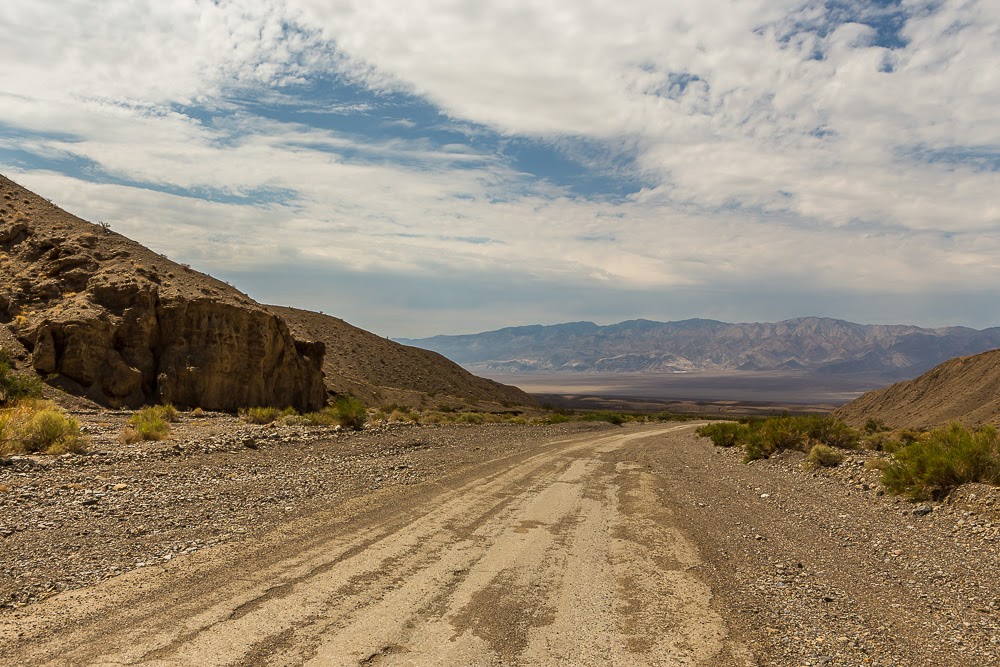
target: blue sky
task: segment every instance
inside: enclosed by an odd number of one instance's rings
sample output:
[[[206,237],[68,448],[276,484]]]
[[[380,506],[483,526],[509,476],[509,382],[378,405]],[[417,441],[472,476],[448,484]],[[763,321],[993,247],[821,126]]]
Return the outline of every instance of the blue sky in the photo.
[[[321,310],[384,335],[416,337],[539,322],[705,317],[744,322],[823,314],[859,322],[1000,325],[1000,118],[1000,6],[977,1],[602,1],[346,0],[103,0],[100,12],[83,0],[38,0],[0,5],[0,171],[90,221],[100,220],[170,257],[233,282],[259,300]]]

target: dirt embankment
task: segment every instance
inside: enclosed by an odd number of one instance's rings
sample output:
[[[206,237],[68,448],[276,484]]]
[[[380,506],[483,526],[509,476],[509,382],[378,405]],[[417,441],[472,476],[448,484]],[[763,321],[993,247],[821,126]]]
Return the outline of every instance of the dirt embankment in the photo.
[[[861,426],[870,418],[878,419],[895,428],[917,428],[938,426],[956,422],[969,426],[991,423],[1000,424],[1000,349],[976,355],[952,359],[916,378],[867,393],[836,411],[833,415],[855,425]]]
[[[85,465],[72,458],[54,466],[0,470],[7,505],[20,524],[4,538],[2,569],[20,578],[30,570],[63,567],[104,582],[0,613],[0,658],[38,664],[383,665],[703,665],[960,666],[993,664],[1000,642],[1000,602],[993,575],[1000,566],[1000,498],[959,494],[964,504],[935,504],[929,512],[883,494],[860,452],[834,471],[804,472],[796,454],[744,466],[738,452],[713,448],[687,425],[623,427],[576,425],[415,428],[334,438],[263,430],[234,437],[227,428],[172,455],[164,450],[110,452]],[[109,578],[115,569],[98,563],[135,543],[156,544],[153,553],[128,554],[131,572]],[[139,520],[148,532],[133,537]]]

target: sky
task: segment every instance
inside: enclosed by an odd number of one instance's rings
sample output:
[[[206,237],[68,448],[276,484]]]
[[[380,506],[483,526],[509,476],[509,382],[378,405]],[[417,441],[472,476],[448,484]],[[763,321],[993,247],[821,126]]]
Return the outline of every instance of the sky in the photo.
[[[388,337],[416,337],[538,323],[703,317],[731,321],[767,321],[816,315],[869,323],[1000,326],[1000,3],[990,0],[239,0],[7,0],[0,7],[0,172],[85,219],[99,221],[173,259],[232,282],[257,300],[323,311]]]

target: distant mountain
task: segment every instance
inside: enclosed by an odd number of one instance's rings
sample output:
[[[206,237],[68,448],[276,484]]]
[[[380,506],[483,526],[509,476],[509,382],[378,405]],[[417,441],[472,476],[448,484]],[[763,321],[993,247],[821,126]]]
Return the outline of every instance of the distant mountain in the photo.
[[[536,402],[522,390],[474,375],[455,363],[432,351],[402,345],[349,324],[341,319],[324,314],[287,307],[266,306],[267,310],[284,319],[294,337],[323,342],[328,353],[323,357],[323,368],[327,390],[335,394],[351,394],[372,405],[400,404],[417,406],[433,397],[433,405],[454,403],[484,402],[503,406],[532,405]]]
[[[988,423],[1000,423],[1000,349],[976,355],[949,360],[916,378],[867,393],[836,411],[835,416],[860,427],[870,418],[878,419],[895,428],[914,428],[940,426],[956,421],[972,426]]]
[[[1000,346],[1000,327],[980,330],[964,327],[924,328],[907,325],[863,325],[830,318],[808,317],[772,323],[749,323],[733,324],[712,320],[694,319],[672,322],[633,320],[603,327],[590,322],[512,327],[478,334],[430,337],[421,339],[398,339],[402,343],[435,351],[477,373],[578,372],[677,372],[715,370],[798,370],[816,373],[876,373],[888,379],[910,378],[952,357],[979,353]]]

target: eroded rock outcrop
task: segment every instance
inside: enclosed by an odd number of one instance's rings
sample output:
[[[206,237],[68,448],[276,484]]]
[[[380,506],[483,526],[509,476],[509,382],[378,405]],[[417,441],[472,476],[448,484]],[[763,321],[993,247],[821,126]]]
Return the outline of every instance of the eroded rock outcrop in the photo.
[[[105,405],[135,407],[146,403],[169,402],[178,406],[225,410],[264,405],[314,410],[322,406],[327,398],[322,375],[323,343],[295,340],[284,321],[230,286],[171,261],[119,235],[75,217],[0,176],[0,319],[29,353],[35,370],[57,386]]]

